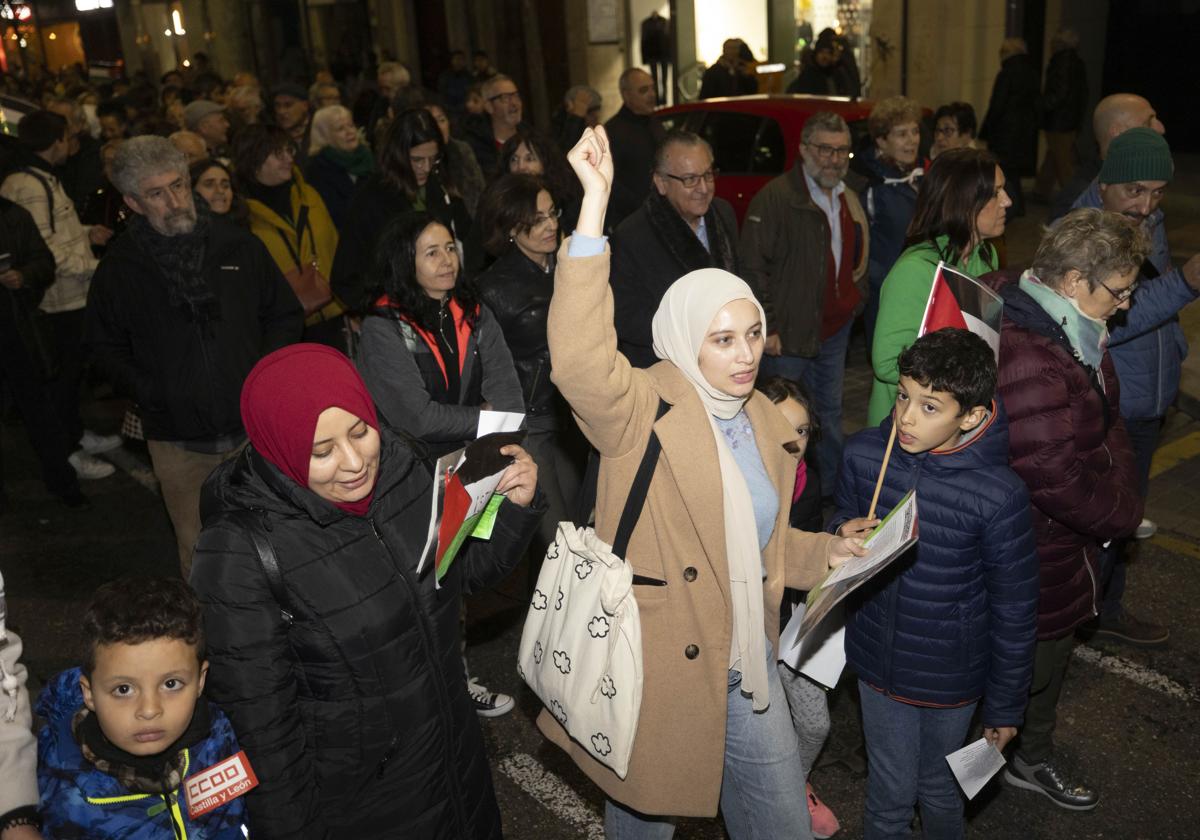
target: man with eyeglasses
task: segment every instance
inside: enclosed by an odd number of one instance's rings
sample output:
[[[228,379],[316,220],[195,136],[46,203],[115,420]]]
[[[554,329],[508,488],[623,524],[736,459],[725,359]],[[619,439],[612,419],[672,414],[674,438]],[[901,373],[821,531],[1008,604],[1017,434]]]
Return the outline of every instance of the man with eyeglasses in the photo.
[[[855,316],[864,308],[867,291],[869,221],[856,195],[842,183],[850,165],[851,135],[843,117],[829,111],[811,115],[802,129],[798,160],[790,171],[772,180],[751,200],[740,239],[744,278],[753,287],[767,314],[768,334],[762,366],[763,375],[779,375],[806,384],[823,429],[816,450],[823,496],[831,495],[840,460],[843,437],[841,426],[844,369],[849,336]]]
[[[1178,395],[1182,362],[1189,348],[1177,317],[1180,310],[1200,296],[1200,254],[1195,255],[1180,268],[1172,267],[1163,211],[1158,207],[1175,171],[1168,143],[1153,127],[1136,127],[1123,132],[1110,143],[1097,181],[1075,203],[1075,208],[1096,207],[1123,214],[1150,234],[1152,249],[1139,274],[1135,290],[1112,295],[1119,299],[1132,295],[1132,306],[1111,321],[1109,346],[1120,384],[1120,409],[1134,452],[1140,494],[1146,498],[1151,464],[1167,411]],[[1124,546],[1115,542],[1100,557],[1105,589],[1098,619],[1085,630],[1097,639],[1136,646],[1158,646],[1168,641],[1169,629],[1141,620],[1124,609],[1121,602],[1125,584]],[[1134,537],[1144,539],[1153,535],[1157,525],[1144,518]]]
[[[475,116],[466,123],[467,139],[485,176],[490,177],[496,173],[499,151],[503,144],[519,130],[528,129],[527,124],[523,120],[523,105],[519,89],[511,78],[502,74],[495,74],[482,83],[481,94],[483,98],[484,113]]]
[[[111,243],[95,274],[88,299],[87,338],[96,362],[119,391],[137,401],[154,472],[175,533],[182,575],[188,577],[193,546],[200,530],[199,496],[204,480],[216,465],[238,453],[246,440],[238,405],[243,379],[261,356],[300,339],[304,311],[261,241],[249,232],[195,204],[185,157],[165,137],[141,136],[124,142],[112,162],[112,180],[133,213],[125,232]]]
[[[680,277],[696,269],[716,267],[739,275],[736,217],[731,204],[715,196],[715,172],[711,146],[697,134],[677,129],[668,133],[655,154],[652,179],[653,188],[638,209],[618,226],[612,236],[612,263],[610,275],[614,298],[616,328],[619,348],[634,367],[650,367],[659,360],[653,349],[651,322],[667,289]]]

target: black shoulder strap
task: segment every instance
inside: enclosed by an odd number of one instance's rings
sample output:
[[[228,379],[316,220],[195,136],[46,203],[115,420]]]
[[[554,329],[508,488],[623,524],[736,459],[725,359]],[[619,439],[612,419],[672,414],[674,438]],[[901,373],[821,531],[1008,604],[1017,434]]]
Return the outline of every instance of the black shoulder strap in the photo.
[[[302,252],[302,244],[304,233],[308,225],[308,204],[302,204],[299,211],[295,230],[297,237],[297,249],[293,247],[287,236],[286,232],[281,228],[275,227],[297,268],[303,268],[298,251]],[[315,236],[313,236],[314,255],[315,257]]]
[[[290,604],[283,582],[276,553],[257,515],[251,510],[228,511],[225,515],[243,528],[252,541],[270,590],[280,609],[281,615],[289,626],[293,623],[293,614],[288,608]]]
[[[640,517],[661,450],[661,442],[652,428],[647,446],[634,478],[620,518],[612,547],[615,555],[624,558],[634,529]],[[595,503],[598,487],[599,456],[594,450],[590,456],[577,508],[576,525],[584,525]],[[661,419],[669,409],[669,404],[660,398],[655,421]]]

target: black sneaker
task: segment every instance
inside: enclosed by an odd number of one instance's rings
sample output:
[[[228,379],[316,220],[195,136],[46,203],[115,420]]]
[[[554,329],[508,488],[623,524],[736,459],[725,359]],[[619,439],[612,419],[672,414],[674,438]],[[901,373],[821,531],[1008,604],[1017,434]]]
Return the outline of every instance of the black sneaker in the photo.
[[[1014,755],[1005,768],[1004,778],[1007,783],[1015,787],[1040,793],[1048,798],[1060,807],[1072,810],[1085,811],[1094,809],[1098,803],[1098,793],[1082,783],[1070,780],[1050,759],[1037,764],[1029,764],[1022,760],[1018,755]]]
[[[474,677],[467,680],[468,693],[472,700],[478,715],[484,717],[497,717],[506,714],[514,707],[515,701],[511,696],[497,692],[493,692],[484,687]]]
[[[1104,642],[1146,648],[1162,647],[1169,641],[1170,633],[1169,628],[1141,620],[1122,608],[1116,616],[1099,618],[1083,628],[1081,634],[1087,641]]]

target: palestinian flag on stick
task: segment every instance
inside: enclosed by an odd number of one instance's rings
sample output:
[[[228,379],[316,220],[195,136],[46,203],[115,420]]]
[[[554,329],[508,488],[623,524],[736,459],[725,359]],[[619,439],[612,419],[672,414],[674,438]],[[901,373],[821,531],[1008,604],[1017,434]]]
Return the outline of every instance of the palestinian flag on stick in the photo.
[[[1004,301],[994,292],[975,279],[948,266],[943,262],[938,262],[929,297],[917,336],[949,327],[965,329],[983,338],[993,350],[998,363],[1000,332]]]

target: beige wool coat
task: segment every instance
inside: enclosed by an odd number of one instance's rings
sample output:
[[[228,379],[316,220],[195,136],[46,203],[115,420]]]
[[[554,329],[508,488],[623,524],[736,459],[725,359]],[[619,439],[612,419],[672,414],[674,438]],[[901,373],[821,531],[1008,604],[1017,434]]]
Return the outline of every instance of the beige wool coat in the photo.
[[[644,689],[636,739],[626,780],[590,757],[544,709],[537,720],[542,733],[570,754],[579,767],[613,799],[646,814],[710,817],[717,813],[723,766],[732,617],[718,454],[706,411],[695,390],[672,363],[660,362],[648,370],[633,369],[617,349],[613,299],[608,282],[610,254],[575,259],[567,255],[569,241],[560,249],[548,327],[553,380],[571,406],[582,430],[601,455],[595,526],[600,538],[610,543],[653,425],[663,447],[646,502],[626,555],[634,574],[666,582],[664,586],[634,585],[643,636]],[[779,493],[779,510],[771,540],[764,551],[764,633],[777,648],[780,607],[784,586],[808,590],[826,573],[832,535],[804,533],[787,525],[797,461],[784,447],[797,437],[775,406],[757,391],[745,406],[765,467]],[[655,422],[660,397],[671,407]]]

